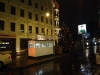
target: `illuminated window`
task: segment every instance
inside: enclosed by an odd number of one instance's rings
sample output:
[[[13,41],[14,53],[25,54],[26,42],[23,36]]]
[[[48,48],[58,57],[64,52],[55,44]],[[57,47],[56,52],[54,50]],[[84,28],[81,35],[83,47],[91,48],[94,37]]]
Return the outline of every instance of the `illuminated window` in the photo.
[[[29,26],[29,33],[32,33],[32,26]]]
[[[24,24],[20,24],[20,32],[24,32]]]

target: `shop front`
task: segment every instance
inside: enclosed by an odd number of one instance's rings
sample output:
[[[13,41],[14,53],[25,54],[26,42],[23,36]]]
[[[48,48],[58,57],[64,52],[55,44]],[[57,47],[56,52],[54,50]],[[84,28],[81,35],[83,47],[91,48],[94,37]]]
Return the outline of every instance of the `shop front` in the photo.
[[[16,40],[15,36],[13,37],[10,36],[12,35],[4,35],[0,34],[0,53],[10,53],[15,52],[16,46]]]

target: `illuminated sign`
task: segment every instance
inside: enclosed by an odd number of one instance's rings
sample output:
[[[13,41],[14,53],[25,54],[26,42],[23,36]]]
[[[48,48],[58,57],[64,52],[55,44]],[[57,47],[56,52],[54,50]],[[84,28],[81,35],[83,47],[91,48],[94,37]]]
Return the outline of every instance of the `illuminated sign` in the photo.
[[[78,25],[78,34],[83,34],[87,33],[86,28],[86,24],[80,24],[82,25]]]
[[[37,35],[36,38],[36,40],[46,40],[45,36],[43,35]]]

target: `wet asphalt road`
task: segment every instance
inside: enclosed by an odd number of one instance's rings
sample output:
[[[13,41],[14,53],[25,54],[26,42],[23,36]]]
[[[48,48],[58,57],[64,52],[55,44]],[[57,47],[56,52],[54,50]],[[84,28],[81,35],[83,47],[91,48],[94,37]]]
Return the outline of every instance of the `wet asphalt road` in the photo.
[[[42,63],[38,65],[25,68],[17,70],[9,70],[7,67],[6,65],[1,71],[0,69],[0,75],[92,75],[92,74],[94,70],[95,69],[88,70],[88,69],[83,72],[85,73],[78,73],[92,60],[87,58],[91,58],[89,57],[93,58],[91,56],[96,54],[97,51],[96,51],[98,47],[94,46],[90,47],[91,48],[87,47],[86,47],[85,51],[82,55],[82,53],[77,54],[73,56],[67,57],[62,57],[55,60],[50,61],[48,62]],[[91,65],[87,65],[90,66],[87,68],[91,68]]]

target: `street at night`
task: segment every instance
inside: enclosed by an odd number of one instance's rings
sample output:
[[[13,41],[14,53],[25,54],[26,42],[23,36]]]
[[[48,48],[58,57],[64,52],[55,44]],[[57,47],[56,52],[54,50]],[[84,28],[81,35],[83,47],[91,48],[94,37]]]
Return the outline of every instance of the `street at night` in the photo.
[[[100,75],[100,4],[99,0],[0,0],[0,75]]]
[[[25,62],[30,63],[32,64],[33,61],[41,60],[43,61],[44,59],[42,60],[42,58],[26,58],[25,60],[26,55],[20,56],[18,57],[22,57],[20,61],[20,58],[17,59],[16,62],[13,62],[7,66],[4,67],[0,73],[0,75],[99,75],[100,73],[100,65],[97,65],[95,61],[96,60],[95,57],[97,51],[96,51],[98,47],[96,45],[92,46],[88,46],[84,47],[86,48],[81,54],[80,52],[75,54],[76,55],[70,56],[65,54],[61,55],[57,55],[60,56],[56,58],[52,60],[52,59],[42,62],[37,64],[35,62],[35,66],[33,62],[33,64],[34,65],[32,65],[27,66],[27,65],[24,67],[22,65],[26,64]],[[42,57],[45,58],[46,59],[44,60],[49,59],[50,56],[46,57],[48,58]],[[20,67],[21,65],[23,67]]]

